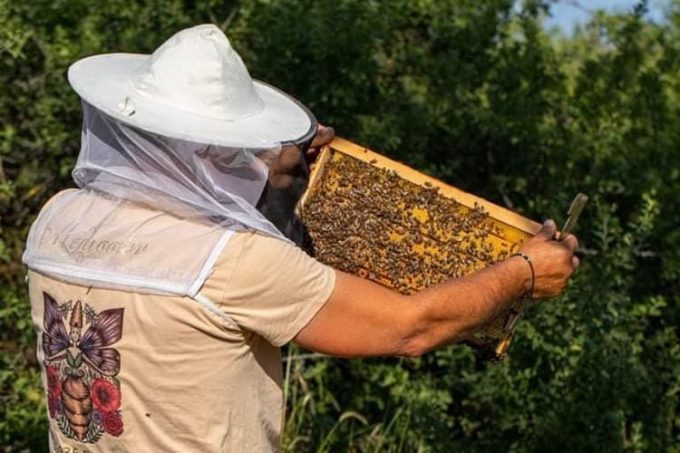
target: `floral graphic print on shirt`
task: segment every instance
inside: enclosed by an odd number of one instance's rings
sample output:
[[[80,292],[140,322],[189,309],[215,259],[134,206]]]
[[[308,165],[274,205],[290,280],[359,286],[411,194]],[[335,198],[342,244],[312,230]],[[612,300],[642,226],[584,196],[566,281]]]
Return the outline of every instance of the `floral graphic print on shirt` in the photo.
[[[109,347],[121,339],[124,308],[104,310],[98,313],[89,305],[78,300],[74,302],[70,300],[61,304],[44,291],[44,314],[42,344],[47,381],[47,396],[49,416],[55,420],[60,431],[67,437],[86,443],[95,443],[106,433],[112,436],[120,436],[123,432],[120,383],[115,377],[120,371],[120,354],[116,349]]]

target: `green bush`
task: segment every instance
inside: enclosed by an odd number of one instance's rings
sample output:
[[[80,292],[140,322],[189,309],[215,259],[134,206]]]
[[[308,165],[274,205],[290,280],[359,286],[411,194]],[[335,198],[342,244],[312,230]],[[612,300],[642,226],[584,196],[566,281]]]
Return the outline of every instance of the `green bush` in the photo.
[[[652,24],[644,19],[645,3],[622,15],[598,14],[571,38],[544,32],[543,24],[550,2],[528,1],[519,7],[511,0],[378,1],[372,0],[131,1],[41,0],[22,2],[0,1],[0,274],[2,278],[0,318],[0,400],[1,404],[0,443],[10,450],[46,448],[46,421],[20,256],[28,227],[41,206],[54,192],[72,185],[69,175],[79,148],[80,105],[64,79],[68,64],[85,55],[114,51],[148,52],[181,27],[208,21],[223,25],[254,75],[297,96],[340,135],[386,153],[456,185],[535,218],[564,218],[564,211],[576,191],[587,192],[592,198],[578,228],[586,259],[564,297],[531,310],[519,326],[509,359],[502,364],[483,365],[463,346],[448,347],[418,359],[380,359],[345,361],[307,356],[290,347],[286,385],[289,405],[285,447],[290,451],[680,451],[680,348],[678,344],[680,261],[680,3],[673,1],[663,24]]]

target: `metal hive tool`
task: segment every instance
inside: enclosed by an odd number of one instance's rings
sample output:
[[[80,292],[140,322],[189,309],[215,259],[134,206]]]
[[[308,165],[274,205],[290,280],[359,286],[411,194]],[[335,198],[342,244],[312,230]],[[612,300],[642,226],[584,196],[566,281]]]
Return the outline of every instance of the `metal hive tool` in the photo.
[[[392,160],[343,139],[337,138],[321,153],[311,177],[309,186],[298,207],[300,216],[309,233],[314,254],[322,262],[339,269],[393,288],[405,294],[416,292],[429,286],[479,270],[505,258],[516,250],[520,244],[540,229],[540,225],[513,212],[439,181]],[[479,331],[467,342],[485,358],[500,359],[506,354],[514,328],[509,310]],[[516,301],[511,310],[521,311],[521,301]]]

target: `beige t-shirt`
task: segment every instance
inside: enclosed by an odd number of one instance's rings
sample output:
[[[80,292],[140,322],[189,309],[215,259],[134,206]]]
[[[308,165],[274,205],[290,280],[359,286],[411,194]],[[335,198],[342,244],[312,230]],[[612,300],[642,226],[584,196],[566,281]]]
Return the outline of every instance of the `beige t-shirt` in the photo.
[[[137,293],[79,285],[57,280],[29,270],[29,283],[33,322],[38,336],[38,359],[41,365],[48,407],[51,450],[58,451],[268,452],[280,449],[283,412],[282,369],[279,347],[290,341],[311,319],[330,296],[335,284],[335,271],[311,258],[298,248],[282,241],[251,232],[239,232],[230,239],[200,293],[236,322],[236,327],[197,301],[187,297]],[[148,210],[131,204],[128,215],[148,215]],[[168,255],[178,248],[191,246],[168,239]]]

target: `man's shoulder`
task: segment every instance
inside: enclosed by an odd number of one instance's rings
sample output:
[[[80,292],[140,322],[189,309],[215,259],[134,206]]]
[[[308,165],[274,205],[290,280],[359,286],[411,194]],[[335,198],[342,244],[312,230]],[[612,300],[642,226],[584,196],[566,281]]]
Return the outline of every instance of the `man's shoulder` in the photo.
[[[63,215],[77,216],[87,214],[88,217],[107,216],[115,211],[118,215],[122,215],[132,223],[137,219],[145,220],[152,217],[158,222],[166,224],[181,224],[187,226],[195,224],[205,227],[205,225],[192,219],[182,218],[147,205],[142,204],[101,193],[91,190],[75,188],[69,188],[60,191],[49,199],[42,207],[40,214],[57,210]]]
[[[80,190],[76,188],[68,188],[60,191],[54,195],[42,206],[41,210],[46,210],[55,204],[59,200],[63,199],[72,195]]]

